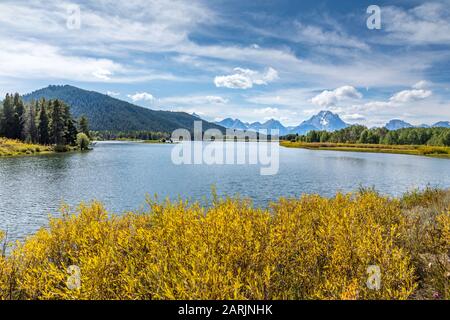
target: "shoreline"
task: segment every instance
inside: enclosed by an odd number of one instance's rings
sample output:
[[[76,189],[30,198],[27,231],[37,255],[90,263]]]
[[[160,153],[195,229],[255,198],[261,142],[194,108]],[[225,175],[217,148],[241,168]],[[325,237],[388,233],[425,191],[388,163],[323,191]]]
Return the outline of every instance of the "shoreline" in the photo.
[[[68,147],[68,150],[64,152],[59,152],[55,151],[53,146],[40,145],[36,144],[30,144],[15,140],[0,138],[0,158],[9,158],[24,157],[39,156],[50,155],[63,154],[81,151],[74,147]]]
[[[392,145],[366,144],[356,144],[334,143],[308,143],[302,142],[280,141],[280,146],[288,148],[298,148],[312,150],[334,151],[351,152],[372,153],[401,154],[446,159],[450,159],[450,147],[428,146],[402,145]]]

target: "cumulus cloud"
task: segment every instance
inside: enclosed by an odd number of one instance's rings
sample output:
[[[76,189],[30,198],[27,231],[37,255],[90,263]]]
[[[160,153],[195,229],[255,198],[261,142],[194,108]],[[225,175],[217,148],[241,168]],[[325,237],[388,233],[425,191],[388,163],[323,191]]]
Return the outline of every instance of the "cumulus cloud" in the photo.
[[[396,103],[405,103],[415,101],[422,100],[432,95],[432,91],[428,90],[420,89],[413,89],[411,90],[404,90],[397,93],[390,98],[390,101]]]
[[[277,70],[273,68],[269,67],[263,73],[249,69],[239,68],[234,68],[234,74],[221,76],[216,76],[214,80],[216,87],[224,87],[234,89],[247,89],[251,88],[255,85],[265,85],[278,79],[279,78]]]
[[[343,86],[331,91],[326,90],[311,99],[311,102],[316,105],[323,107],[327,107],[336,105],[340,101],[348,99],[362,99],[362,94],[352,86]]]
[[[114,96],[119,96],[120,94],[119,92],[109,91],[108,91],[105,93],[109,96],[116,97]]]
[[[155,100],[154,96],[152,94],[145,92],[141,92],[143,93],[136,93],[132,95],[127,95],[133,102],[142,101],[150,101],[150,102]]]

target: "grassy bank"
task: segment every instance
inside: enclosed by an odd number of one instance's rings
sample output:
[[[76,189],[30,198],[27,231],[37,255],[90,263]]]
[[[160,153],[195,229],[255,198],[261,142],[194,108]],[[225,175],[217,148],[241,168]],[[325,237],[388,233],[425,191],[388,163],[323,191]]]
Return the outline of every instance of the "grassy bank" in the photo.
[[[301,142],[281,141],[280,145],[285,147],[296,148],[302,148],[314,150],[330,150],[339,151],[362,152],[385,153],[404,154],[426,156],[445,158],[450,158],[450,147],[429,146],[417,145],[392,145],[370,144],[358,144],[336,143],[311,143]]]
[[[149,201],[148,213],[130,213],[120,216],[108,214],[100,203],[82,205],[76,210],[62,209],[62,218],[52,219],[48,228],[41,230],[21,244],[17,244],[7,256],[0,257],[0,298],[7,299],[450,299],[449,281],[450,219],[450,191],[430,190],[410,193],[398,200],[381,196],[375,192],[364,190],[354,194],[337,194],[333,199],[308,194],[299,199],[280,199],[268,209],[254,208],[248,200],[236,199],[216,199],[210,208],[202,207],[198,203],[172,202],[157,203]],[[379,268],[380,282],[367,271]]]
[[[2,138],[0,138],[0,157],[7,156],[18,156],[29,155],[44,154],[53,152],[53,150],[50,146],[46,146],[31,144],[24,143],[20,141]]]

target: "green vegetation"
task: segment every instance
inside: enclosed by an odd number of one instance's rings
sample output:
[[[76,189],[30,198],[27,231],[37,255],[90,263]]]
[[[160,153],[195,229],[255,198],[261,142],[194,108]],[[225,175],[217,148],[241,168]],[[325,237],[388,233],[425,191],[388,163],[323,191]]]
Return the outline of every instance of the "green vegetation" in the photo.
[[[21,154],[20,149],[29,148],[24,145],[30,146],[29,152],[34,153],[37,144],[40,149],[52,150],[58,152],[63,152],[74,149],[77,145],[77,135],[79,130],[84,133],[89,133],[87,118],[80,119],[80,129],[77,128],[77,123],[71,114],[69,106],[59,100],[48,100],[42,99],[25,105],[18,93],[13,95],[7,94],[0,106],[0,137],[4,137],[10,140],[4,140],[3,144],[4,154],[13,155]],[[52,144],[52,148],[48,147]]]
[[[100,203],[81,205],[75,212],[66,207],[62,208],[62,217],[51,220],[48,228],[42,229],[22,243],[13,244],[7,255],[0,256],[0,299],[450,299],[450,266],[448,256],[450,248],[450,190],[428,189],[422,192],[411,192],[399,199],[384,197],[371,190],[362,190],[354,194],[338,194],[331,199],[313,195],[305,195],[298,199],[280,199],[267,209],[255,208],[250,201],[237,198],[215,199],[210,207],[203,207],[196,203],[166,201],[161,204],[148,199],[149,209],[146,213],[129,213],[120,216],[108,214]],[[372,267],[379,268],[380,274],[378,291],[376,278],[367,271]]]
[[[446,158],[450,158],[450,128],[408,128],[390,131],[385,128],[379,128],[369,129],[363,126],[355,125],[334,132],[320,131],[311,131],[304,135],[289,135],[282,137],[280,144],[285,147],[327,150],[363,152],[395,153],[439,157]]]
[[[407,128],[391,131],[385,128],[378,128],[368,129],[367,127],[359,125],[356,125],[332,132],[322,131],[311,131],[304,135],[288,135],[282,138],[285,140],[300,142],[316,143],[319,142],[363,144],[401,145],[418,145],[441,146],[450,146],[450,128],[436,127],[438,128]]]
[[[79,150],[83,151],[84,150],[88,150],[90,142],[90,141],[88,137],[85,133],[78,133],[77,136],[76,142],[79,149]]]
[[[295,148],[300,148],[316,150],[331,150],[338,151],[361,152],[384,153],[404,154],[426,156],[445,158],[450,158],[450,147],[429,146],[415,145],[392,145],[370,144],[335,143],[313,143],[290,141],[281,141],[280,145],[284,147]]]
[[[107,140],[130,141],[137,141],[135,140],[144,141],[160,141],[164,139],[170,139],[170,134],[159,132],[146,131],[140,130],[142,131],[92,131],[91,134],[94,140]]]

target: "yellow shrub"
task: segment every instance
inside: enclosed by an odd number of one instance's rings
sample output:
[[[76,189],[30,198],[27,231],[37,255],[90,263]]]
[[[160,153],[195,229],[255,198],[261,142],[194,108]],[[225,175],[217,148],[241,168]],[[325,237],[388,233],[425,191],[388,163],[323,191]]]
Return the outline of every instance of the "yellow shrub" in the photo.
[[[296,199],[281,199],[266,210],[254,208],[249,201],[238,199],[216,199],[210,207],[203,207],[196,203],[166,201],[162,203],[148,201],[150,209],[147,213],[128,213],[121,216],[109,215],[99,202],[82,205],[72,214],[68,208],[63,208],[61,218],[51,220],[48,228],[41,230],[13,249],[7,257],[0,257],[0,298],[11,299],[405,299],[414,297],[421,278],[416,273],[413,237],[407,234],[412,220],[404,213],[401,202],[380,196],[374,192],[363,192],[355,195],[338,195],[330,199],[312,195]],[[449,249],[449,213],[435,216],[439,231],[439,253]],[[368,285],[370,266],[375,266],[380,273],[378,290]],[[73,277],[68,270],[79,270],[79,286],[71,287]],[[445,288],[439,285],[435,289],[444,294]]]

